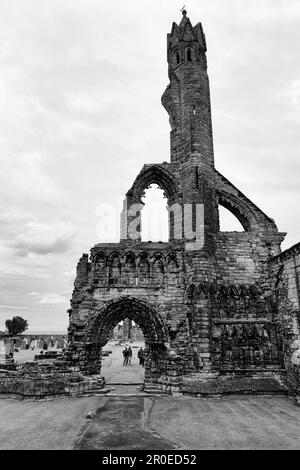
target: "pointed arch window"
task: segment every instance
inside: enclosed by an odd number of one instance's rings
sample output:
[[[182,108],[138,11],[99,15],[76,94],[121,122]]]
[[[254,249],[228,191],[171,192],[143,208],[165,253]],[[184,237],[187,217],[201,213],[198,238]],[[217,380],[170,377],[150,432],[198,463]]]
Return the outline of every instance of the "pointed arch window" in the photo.
[[[138,265],[138,271],[139,281],[140,285],[148,285],[150,281],[150,265],[148,259],[146,255],[143,255],[140,259],[140,261]]]
[[[135,285],[136,281],[135,282],[136,274],[136,267],[135,258],[133,254],[129,253],[126,257],[124,266],[123,271],[123,278],[124,284],[129,285]]]
[[[186,54],[187,61],[192,61],[192,53],[191,49],[187,49]]]
[[[159,285],[163,284],[164,280],[164,266],[162,260],[158,257],[156,257],[153,262],[152,275],[152,284],[155,285]]]
[[[176,52],[176,60],[177,66],[180,62],[180,57],[179,52]]]
[[[155,183],[145,190],[143,198],[144,207],[142,211],[142,229],[141,233],[142,241],[156,241],[169,242],[169,214],[166,205],[166,200],[164,191]]]
[[[178,265],[176,260],[177,259],[173,257],[169,259],[167,267],[168,271],[168,283],[171,285],[176,285],[178,282]]]
[[[188,304],[192,304],[195,298],[196,288],[193,284],[190,286],[189,286],[187,294],[187,300]]]
[[[97,282],[100,284],[105,284],[107,281],[107,273],[106,268],[107,270],[106,258],[104,254],[101,254],[97,256],[97,258],[94,269],[94,276],[95,282]]]
[[[112,284],[118,284],[120,281],[121,270],[120,261],[119,255],[116,253],[117,254],[113,254],[110,261],[109,278],[109,283]]]

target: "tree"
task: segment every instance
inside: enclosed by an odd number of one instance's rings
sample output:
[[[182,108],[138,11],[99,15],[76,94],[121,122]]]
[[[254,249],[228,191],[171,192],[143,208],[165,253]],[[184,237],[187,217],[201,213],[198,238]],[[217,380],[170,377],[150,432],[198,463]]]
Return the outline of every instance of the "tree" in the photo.
[[[11,319],[13,320],[6,320],[5,324],[7,331],[10,336],[12,336],[20,334],[25,331],[28,327],[28,321],[18,316],[16,316]]]

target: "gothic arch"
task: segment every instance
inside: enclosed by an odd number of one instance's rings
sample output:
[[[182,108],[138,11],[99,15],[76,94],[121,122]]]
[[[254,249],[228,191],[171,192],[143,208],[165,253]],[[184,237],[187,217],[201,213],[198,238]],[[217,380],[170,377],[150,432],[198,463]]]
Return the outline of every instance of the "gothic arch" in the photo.
[[[185,52],[186,56],[186,60],[188,61],[192,61],[192,47],[190,46],[186,48]]]
[[[129,251],[124,254],[123,259],[124,264],[129,263],[135,266],[136,268],[136,258],[135,254],[131,251]]]
[[[246,232],[255,231],[262,229],[265,231],[278,232],[278,230],[274,220],[269,217],[261,210],[249,199],[243,194],[229,181],[222,175],[219,172],[215,171],[216,179],[216,190],[219,204],[231,212],[240,222]]]
[[[116,251],[109,256],[109,284],[116,284],[120,282],[121,276],[121,259],[120,254]]]
[[[166,257],[166,263],[168,263],[172,260],[176,261],[177,267],[182,269],[182,254],[177,251],[171,251]]]
[[[94,258],[94,271],[93,276],[95,281],[99,284],[105,284],[107,281],[107,257],[105,253],[103,252],[98,252]]]
[[[149,285],[150,281],[150,268],[149,257],[147,253],[144,252],[139,255],[137,262],[137,265],[138,277],[140,285],[145,286],[145,285]]]
[[[151,262],[153,263],[158,260],[160,260],[164,268],[165,268],[166,264],[166,261],[164,255],[160,252],[158,251],[154,253],[151,258]]]
[[[112,264],[110,263],[116,258],[121,259],[121,253],[119,251],[115,250],[116,251],[112,251],[107,258],[108,262],[108,264]]]
[[[104,251],[101,251],[97,252],[94,256],[94,262],[98,262],[100,260],[105,260],[106,264],[107,262],[107,256],[105,252]]]
[[[231,194],[222,191],[218,191],[218,203],[234,215],[239,221],[246,232],[252,231],[257,225],[257,222],[251,210],[244,205],[237,197]]]
[[[146,342],[153,344],[164,344],[167,340],[167,333],[162,319],[156,310],[149,304],[137,298],[129,296],[122,296],[122,297],[108,301],[100,309],[99,308],[88,322],[86,327],[85,346],[88,348],[96,345],[100,348],[105,345],[113,328],[121,321],[127,318],[132,320],[139,325],[143,332]]]
[[[161,165],[145,165],[144,167],[137,177],[127,194],[130,204],[138,203],[142,204],[142,198],[145,190],[152,184],[157,184],[164,192],[168,200],[168,204],[171,205],[178,201],[179,194],[179,190],[178,185],[172,173]]]
[[[194,302],[196,294],[196,286],[193,284],[191,284],[188,288],[186,292],[186,300],[188,304],[192,304]]]
[[[160,254],[157,254],[153,256],[152,261],[152,284],[158,286],[162,285],[164,281],[164,277],[166,269],[165,265],[165,261],[164,257]]]
[[[179,281],[179,268],[177,260],[175,254],[169,254],[166,260],[167,266],[167,275],[168,283],[171,285],[177,285]]]
[[[149,253],[145,251],[143,251],[139,253],[137,257],[137,266],[139,266],[141,262],[147,260],[148,263],[149,261]]]
[[[131,286],[135,285],[136,281],[136,259],[135,255],[131,252],[127,252],[125,256],[124,257],[124,262],[122,268],[122,275],[123,283],[126,285],[131,285]]]

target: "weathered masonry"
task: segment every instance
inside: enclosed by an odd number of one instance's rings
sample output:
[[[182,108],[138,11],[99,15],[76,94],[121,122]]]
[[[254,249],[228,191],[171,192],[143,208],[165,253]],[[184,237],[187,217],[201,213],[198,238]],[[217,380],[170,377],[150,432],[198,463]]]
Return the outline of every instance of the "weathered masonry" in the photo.
[[[70,311],[69,341],[66,359],[69,364],[86,373],[96,374],[101,372],[101,351],[118,322],[126,318],[134,320],[142,329],[148,354],[146,362],[145,381],[166,390],[180,389],[183,385],[235,377],[237,382],[244,378],[270,378],[270,384],[277,377],[283,377],[290,355],[292,342],[299,337],[299,282],[294,269],[280,249],[285,233],[280,233],[274,221],[265,214],[226,178],[215,169],[209,81],[207,72],[206,41],[201,22],[193,27],[185,10],[180,25],[173,23],[172,30],[167,36],[167,57],[170,82],[162,96],[162,103],[169,115],[170,125],[170,163],[145,164],[127,193],[121,218],[121,243],[95,244],[89,256],[85,253],[79,261]],[[154,183],[162,188],[168,201],[169,213],[169,239],[167,243],[141,242],[141,224],[139,218],[143,205],[142,199],[145,189]],[[219,224],[219,206],[226,207],[240,222],[245,232],[221,232]]]

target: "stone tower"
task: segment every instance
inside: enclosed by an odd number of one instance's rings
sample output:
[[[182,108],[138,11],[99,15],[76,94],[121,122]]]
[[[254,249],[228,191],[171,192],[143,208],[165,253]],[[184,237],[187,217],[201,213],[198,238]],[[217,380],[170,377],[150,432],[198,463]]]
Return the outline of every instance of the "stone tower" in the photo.
[[[200,23],[193,27],[184,9],[182,19],[179,26],[173,22],[172,31],[167,37],[167,53],[170,83],[162,97],[162,102],[170,117],[171,133],[171,162],[178,163],[183,163],[190,159],[191,155],[198,157],[199,163],[214,166],[213,143],[209,83],[207,72],[206,47],[206,40]]]
[[[92,248],[90,257],[85,254],[79,261],[70,311],[69,344],[66,358],[70,364],[87,373],[101,373],[101,350],[117,323],[128,317],[141,327],[146,342],[147,356],[144,380],[168,391],[181,389],[196,374],[230,375],[263,374],[267,371],[279,373],[283,364],[281,321],[272,289],[269,266],[269,260],[280,253],[280,246],[285,234],[279,233],[274,220],[266,215],[227,179],[215,169],[209,83],[207,71],[207,46],[201,23],[193,27],[185,10],[179,25],[173,23],[171,32],[167,37],[167,51],[169,83],[162,97],[162,103],[169,115],[171,157],[169,163],[145,164],[127,193],[121,218],[121,243],[100,243]],[[144,190],[154,183],[163,189],[168,201],[169,217],[169,243],[141,242],[141,218]],[[221,232],[219,224],[219,206],[226,207],[240,222],[245,232]]]

